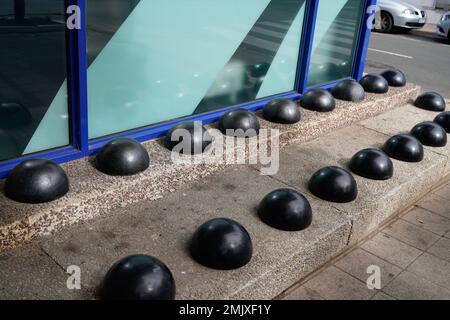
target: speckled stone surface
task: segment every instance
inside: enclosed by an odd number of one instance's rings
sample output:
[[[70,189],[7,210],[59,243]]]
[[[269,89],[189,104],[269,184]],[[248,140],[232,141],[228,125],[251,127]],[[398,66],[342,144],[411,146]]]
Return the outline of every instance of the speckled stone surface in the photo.
[[[402,88],[390,88],[389,92],[383,95],[367,93],[365,100],[359,103],[355,103],[336,100],[336,108],[332,112],[324,113],[320,113],[301,108],[302,120],[298,123],[291,125],[283,125],[271,123],[261,118],[260,121],[262,127],[276,128],[282,132],[280,140],[282,146],[295,142],[305,142],[331,131],[380,114],[388,110],[413,102],[415,98],[420,92],[420,87],[413,84],[408,84]]]
[[[92,164],[92,159],[82,159],[63,165],[70,179],[71,189],[66,196],[51,203],[35,205],[22,204],[9,200],[1,192],[0,197],[0,251],[14,247],[39,236],[46,235],[78,222],[86,221],[120,207],[124,207],[142,200],[156,200],[171,192],[175,192],[181,185],[198,180],[225,168],[229,165],[213,154],[205,158],[207,162],[173,164],[170,157],[170,152],[162,146],[160,140],[154,140],[144,144],[152,158],[150,168],[143,173],[130,177],[110,177],[96,170]],[[336,109],[332,112],[324,114],[302,109],[302,122],[294,125],[277,125],[260,119],[262,128],[279,129],[280,144],[283,146],[289,143],[306,141],[337,128],[374,116],[397,106],[403,105],[413,100],[421,88],[411,83],[403,88],[394,88],[384,95],[368,94],[366,100],[360,103],[338,102]],[[236,138],[236,141],[244,141],[235,148],[227,148],[225,154],[233,153],[243,155],[247,143],[254,143],[255,137],[247,141]],[[210,132],[217,130],[213,126],[209,126]],[[5,182],[0,181],[0,190]],[[247,151],[243,159],[250,156]],[[264,138],[258,143],[265,143]]]

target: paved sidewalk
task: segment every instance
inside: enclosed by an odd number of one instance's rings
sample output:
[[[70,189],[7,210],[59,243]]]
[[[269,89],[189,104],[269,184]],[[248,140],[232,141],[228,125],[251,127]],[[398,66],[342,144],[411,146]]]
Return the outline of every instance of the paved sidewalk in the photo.
[[[281,297],[288,300],[347,299],[365,300],[369,299],[382,300],[408,299],[406,300],[450,299],[450,183],[447,183],[424,198],[411,209],[400,215],[367,240],[336,259],[327,266],[285,292]],[[372,265],[380,267],[381,273],[381,290],[368,290],[366,282],[369,276],[366,269]]]

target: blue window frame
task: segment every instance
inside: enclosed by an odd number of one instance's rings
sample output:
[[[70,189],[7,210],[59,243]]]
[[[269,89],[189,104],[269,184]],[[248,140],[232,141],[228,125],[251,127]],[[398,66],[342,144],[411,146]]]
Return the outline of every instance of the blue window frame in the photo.
[[[297,100],[308,90],[308,72],[310,67],[314,36],[316,25],[319,1],[330,1],[328,0],[306,0],[306,13],[303,25],[300,48],[296,87],[293,91],[217,110],[202,114],[190,116],[150,126],[116,134],[90,141],[88,131],[88,110],[87,81],[86,26],[86,0],[66,0],[66,6],[77,5],[81,10],[81,30],[67,30],[68,62],[69,66],[68,77],[69,95],[70,129],[71,144],[66,147],[31,154],[15,159],[0,162],[0,178],[5,178],[15,166],[26,159],[35,158],[47,158],[58,163],[62,163],[88,156],[94,154],[107,142],[118,137],[130,137],[142,142],[163,136],[173,126],[177,123],[188,120],[194,120],[201,121],[205,124],[215,122],[226,112],[231,109],[242,108],[253,111],[260,109],[271,100],[275,98],[286,98]],[[362,77],[370,36],[370,30],[367,26],[367,22],[374,13],[373,6],[376,5],[376,0],[360,0],[364,2],[363,8],[353,61],[352,76],[316,86],[326,89],[330,89],[338,82],[344,79],[353,78],[358,80]]]

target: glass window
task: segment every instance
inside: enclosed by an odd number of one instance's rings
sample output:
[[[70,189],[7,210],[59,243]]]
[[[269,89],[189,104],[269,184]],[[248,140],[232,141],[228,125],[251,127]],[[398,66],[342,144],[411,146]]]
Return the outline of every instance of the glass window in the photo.
[[[244,103],[257,99],[294,90],[295,86],[299,52],[305,9],[305,0],[233,0],[221,1],[199,0],[87,0],[89,135],[91,139],[190,115]]]
[[[0,161],[39,151],[69,145],[69,124],[66,77],[65,5],[64,0],[31,1],[27,0],[1,0],[0,5]]]
[[[320,0],[319,5],[314,36],[312,53],[308,79],[308,86],[312,86],[334,81],[343,78],[351,76],[359,28],[363,10],[364,0],[338,0],[328,1]]]

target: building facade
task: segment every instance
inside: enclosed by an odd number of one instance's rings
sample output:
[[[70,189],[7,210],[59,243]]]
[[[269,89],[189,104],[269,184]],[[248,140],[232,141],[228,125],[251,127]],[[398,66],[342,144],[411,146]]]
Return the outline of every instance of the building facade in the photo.
[[[340,79],[361,78],[374,12],[375,0],[232,0],[224,1],[202,0],[43,0],[38,2],[27,0],[3,0],[0,5],[0,175],[3,179],[13,167],[25,159],[46,158],[61,163],[93,154],[114,137],[125,136],[144,141],[164,135],[174,124],[187,119],[211,123],[232,108],[260,109],[270,100],[281,97],[299,100],[304,92],[313,87],[332,88]],[[68,28],[66,21],[76,15],[80,28]]]

